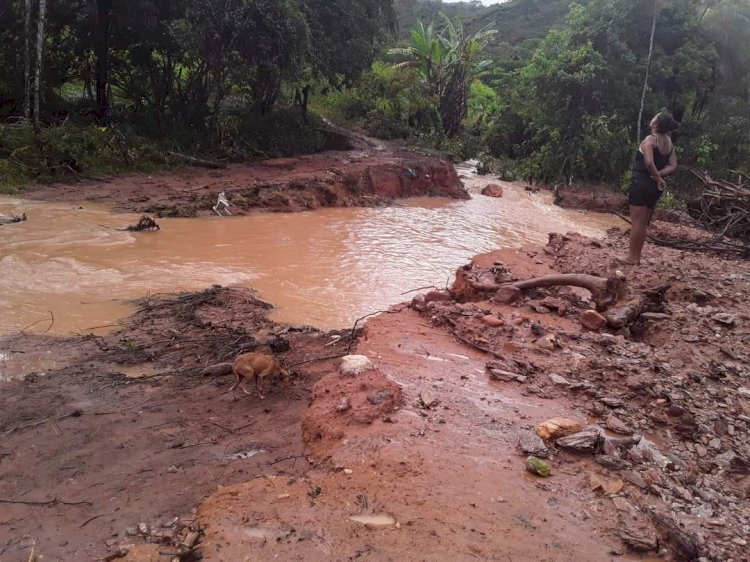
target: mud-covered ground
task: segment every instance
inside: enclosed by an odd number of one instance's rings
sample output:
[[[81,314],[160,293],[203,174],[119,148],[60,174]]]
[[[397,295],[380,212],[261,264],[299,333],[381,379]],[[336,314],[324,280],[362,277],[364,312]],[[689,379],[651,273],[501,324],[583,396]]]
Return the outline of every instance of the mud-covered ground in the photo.
[[[26,560],[32,546],[48,560],[103,557],[129,548],[131,560],[158,560],[159,552],[174,553],[188,526],[202,530],[199,552],[208,560],[478,559],[605,560],[636,553],[660,554],[668,559],[742,560],[746,551],[750,404],[747,366],[749,264],[648,246],[645,265],[625,270],[630,298],[657,284],[670,283],[661,311],[651,311],[623,330],[589,331],[580,325],[579,314],[591,305],[583,289],[555,288],[533,290],[511,305],[493,302],[491,294],[467,296],[461,289],[398,307],[367,322],[354,348],[349,349],[349,331],[329,334],[277,326],[265,319],[266,307],[245,290],[215,288],[202,293],[144,302],[122,332],[102,338],[44,341],[18,337],[13,349],[33,353],[36,346],[65,349],[72,365],[57,374],[4,385],[0,451],[2,513],[1,560]],[[555,272],[607,273],[626,246],[625,232],[613,230],[605,241],[557,235],[549,247],[479,256],[473,262],[474,274],[485,270],[503,281]],[[199,371],[249,348],[275,353],[297,373],[288,385],[277,383],[265,402],[252,397],[231,400],[228,376],[204,377]],[[535,428],[548,419],[561,417],[602,428],[602,440],[588,453],[545,442],[551,476],[543,479],[524,470]],[[336,356],[350,352],[368,355],[376,369],[351,378],[340,374]]]
[[[235,164],[222,169],[186,168],[176,173],[151,176],[142,175],[114,178],[108,181],[38,186],[24,192],[24,196],[47,201],[98,201],[114,206],[116,210],[165,216],[191,217],[213,213],[220,193],[224,193],[230,203],[229,214],[240,215],[255,212],[294,212],[329,207],[372,206],[384,205],[397,198],[419,196],[439,196],[464,199],[468,197],[452,165],[444,160],[410,151],[364,144],[359,151],[333,151],[306,156],[269,160],[252,164]]]
[[[614,260],[625,253],[627,232],[613,229],[604,241],[554,234],[546,247],[488,253],[459,269],[452,291],[431,292],[358,324],[358,329],[327,333],[272,323],[266,316],[270,308],[247,289],[214,287],[200,293],[146,298],[116,334],[59,339],[20,334],[2,342],[6,353],[33,359],[51,352],[64,367],[53,374],[0,384],[0,560],[195,560],[590,560],[645,559],[738,561],[747,559],[750,480],[750,384],[748,377],[750,264],[648,245],[640,268],[617,266]],[[98,198],[132,211],[159,205],[189,215],[208,213],[219,190],[240,201],[228,185],[248,173],[237,189],[259,193],[241,212],[260,206],[274,211],[273,194],[304,193],[339,162],[345,174],[391,179],[349,184],[326,177],[348,195],[332,204],[354,204],[409,194],[466,195],[452,171],[440,185],[458,191],[424,192],[442,162],[382,161],[368,151],[322,155],[256,165],[213,172],[190,171],[179,177],[137,178],[111,184],[46,188],[33,196],[45,198]],[[587,290],[558,287],[528,290],[510,305],[488,286],[557,272],[609,276],[616,266],[627,277],[627,292],[619,302],[634,302],[661,286],[660,295],[623,327],[584,328],[580,317],[593,306]],[[205,369],[251,349],[274,354],[294,373],[289,383],[275,380],[266,400],[229,394],[230,374],[203,375]],[[554,417],[571,420],[583,427],[584,437],[539,439],[537,427]],[[341,355],[367,355],[373,368],[353,376],[340,371]],[[701,236],[689,227],[657,222],[653,232],[664,238]],[[546,461],[552,472],[545,478],[526,470],[530,453]],[[306,208],[301,199],[278,210]],[[406,189],[422,177],[421,194]],[[482,291],[466,284],[467,277],[481,281]],[[356,191],[351,185],[390,185]],[[270,177],[277,183],[255,189]]]

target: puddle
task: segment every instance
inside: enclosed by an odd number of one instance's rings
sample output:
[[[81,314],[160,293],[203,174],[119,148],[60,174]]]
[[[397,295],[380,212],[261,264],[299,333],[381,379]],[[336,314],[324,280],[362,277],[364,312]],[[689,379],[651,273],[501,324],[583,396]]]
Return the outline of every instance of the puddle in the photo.
[[[161,231],[134,233],[114,230],[137,222],[138,215],[113,214],[103,205],[38,202],[0,196],[0,213],[27,213],[28,221],[2,227],[0,249],[0,335],[17,332],[32,324],[29,333],[69,334],[113,331],[117,321],[132,312],[127,301],[158,293],[201,290],[214,284],[251,286],[276,307],[271,316],[279,322],[310,325],[322,329],[350,327],[357,318],[411,298],[403,293],[418,286],[446,286],[457,268],[477,254],[494,249],[545,243],[549,232],[576,231],[598,237],[619,220],[608,215],[586,214],[553,206],[550,193],[528,194],[522,187],[505,183],[503,198],[491,198],[476,194],[468,202],[429,198],[408,200],[392,208],[342,208],[300,213],[261,214],[230,218],[160,219]],[[473,193],[494,178],[471,176],[464,181]]]
[[[392,525],[396,523],[395,519],[390,516],[386,514],[376,514],[374,515],[362,515],[350,516],[350,519],[356,522],[367,525],[382,526],[388,526]]]

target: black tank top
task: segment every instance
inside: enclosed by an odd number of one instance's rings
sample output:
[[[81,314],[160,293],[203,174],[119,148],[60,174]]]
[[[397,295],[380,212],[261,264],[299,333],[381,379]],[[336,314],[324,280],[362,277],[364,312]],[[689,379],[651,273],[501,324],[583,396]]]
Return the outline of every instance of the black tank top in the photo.
[[[653,157],[655,166],[657,170],[661,170],[667,166],[674,148],[673,144],[670,142],[672,146],[670,152],[666,155],[661,153],[658,147],[658,141],[653,148]],[[637,150],[636,159],[633,168],[634,172],[642,175],[651,176],[645,164],[644,156],[640,150]]]

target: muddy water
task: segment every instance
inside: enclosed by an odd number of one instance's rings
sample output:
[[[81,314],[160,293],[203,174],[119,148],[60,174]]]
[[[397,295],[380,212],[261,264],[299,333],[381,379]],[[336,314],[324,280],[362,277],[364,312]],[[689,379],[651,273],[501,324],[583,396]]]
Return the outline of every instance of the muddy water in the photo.
[[[552,205],[548,194],[529,194],[519,187],[504,183],[505,195],[501,200],[478,195],[466,202],[432,199],[417,199],[386,209],[329,209],[297,214],[267,214],[232,218],[162,219],[160,233],[132,233],[113,230],[137,222],[137,216],[110,213],[108,208],[92,204],[55,204],[0,197],[0,213],[28,213],[28,222],[0,227],[0,335],[21,331],[55,334],[111,330],[131,309],[126,301],[155,293],[197,290],[215,284],[239,284],[256,287],[262,298],[277,306],[273,316],[280,321],[328,329],[349,326],[357,318],[408,298],[402,292],[429,285],[444,287],[457,267],[478,253],[501,247],[515,247],[546,241],[548,231],[574,231],[598,236],[615,223],[611,217],[561,209]],[[487,179],[464,178],[469,190],[475,193]]]

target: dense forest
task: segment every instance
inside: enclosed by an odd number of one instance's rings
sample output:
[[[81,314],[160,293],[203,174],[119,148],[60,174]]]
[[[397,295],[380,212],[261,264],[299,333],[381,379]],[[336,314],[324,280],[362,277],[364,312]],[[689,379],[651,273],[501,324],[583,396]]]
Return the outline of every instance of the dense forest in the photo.
[[[0,0],[0,186],[7,188],[35,179],[101,174],[166,165],[164,154],[176,151],[231,161],[320,150],[327,146],[320,115],[344,127],[363,129],[371,135],[441,151],[455,158],[479,157],[503,174],[549,181],[572,180],[619,184],[624,182],[637,138],[653,114],[666,107],[682,124],[676,136],[681,162],[718,173],[750,167],[750,2],[746,0],[592,0],[573,3],[563,0],[515,0],[487,7],[477,2],[443,3],[437,0],[143,0],[125,3],[108,0]]]

